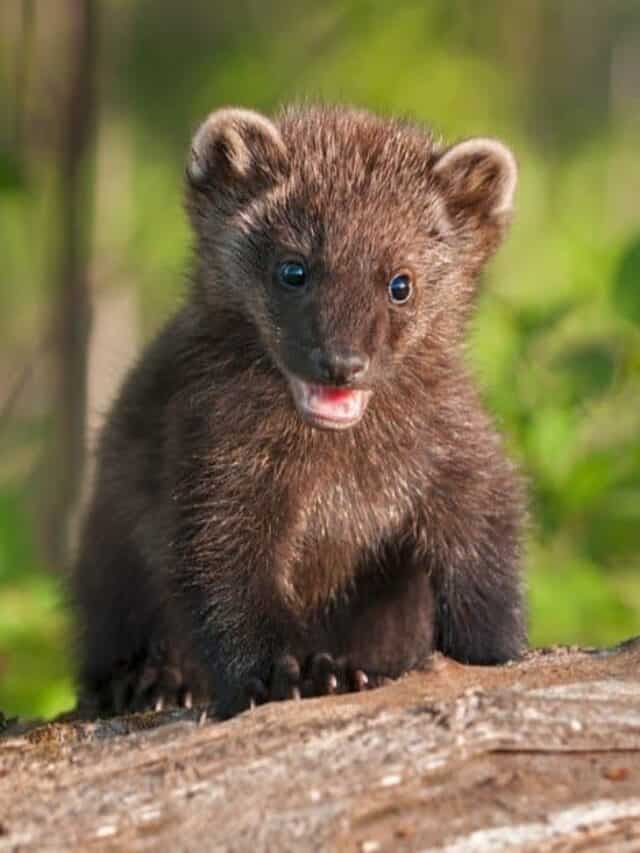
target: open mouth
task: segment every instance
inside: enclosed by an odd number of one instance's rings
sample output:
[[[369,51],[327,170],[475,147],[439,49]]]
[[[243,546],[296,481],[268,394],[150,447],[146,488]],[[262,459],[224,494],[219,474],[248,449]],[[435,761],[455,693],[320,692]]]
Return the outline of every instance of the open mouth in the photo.
[[[318,427],[332,429],[341,429],[353,426],[361,419],[371,396],[371,391],[366,390],[309,383],[291,375],[287,375],[289,380],[296,406],[300,415],[312,425]]]

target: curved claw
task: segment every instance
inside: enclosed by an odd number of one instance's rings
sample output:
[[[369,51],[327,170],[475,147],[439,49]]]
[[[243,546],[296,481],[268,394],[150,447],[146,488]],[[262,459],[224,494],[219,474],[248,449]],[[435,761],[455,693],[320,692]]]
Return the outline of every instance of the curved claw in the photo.
[[[358,669],[353,671],[351,679],[354,692],[360,692],[367,689],[369,686],[369,679],[365,671]]]
[[[269,699],[267,689],[263,681],[257,678],[252,678],[245,687],[246,703],[250,710],[252,710],[259,705],[264,703]]]
[[[313,683],[314,695],[328,695],[338,692],[339,682],[340,667],[331,655],[327,653],[318,653],[312,657],[310,668],[311,672],[311,678]]]
[[[282,700],[300,698],[300,690],[301,672],[299,662],[291,655],[284,655],[274,663],[271,678],[271,694],[270,698],[276,700]]]

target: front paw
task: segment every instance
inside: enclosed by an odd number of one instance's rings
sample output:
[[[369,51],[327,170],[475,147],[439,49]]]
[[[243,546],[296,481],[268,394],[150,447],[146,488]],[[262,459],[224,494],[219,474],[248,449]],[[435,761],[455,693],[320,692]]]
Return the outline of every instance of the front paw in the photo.
[[[341,693],[358,692],[388,683],[390,679],[377,673],[368,673],[345,658],[335,658],[326,652],[310,655],[303,661],[290,654],[281,655],[273,664],[267,677],[263,679],[254,678],[247,682],[244,692],[244,707],[251,707],[270,701],[278,701],[323,696]]]
[[[116,715],[154,710],[159,711],[171,707],[191,708],[193,703],[193,694],[187,671],[181,664],[158,647],[142,657],[114,664],[107,676],[80,695],[79,704],[87,709],[88,713]]]

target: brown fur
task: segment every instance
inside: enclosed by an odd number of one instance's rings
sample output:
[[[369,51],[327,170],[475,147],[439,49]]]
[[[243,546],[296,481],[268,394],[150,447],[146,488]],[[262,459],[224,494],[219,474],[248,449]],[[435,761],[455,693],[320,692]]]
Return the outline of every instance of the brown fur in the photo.
[[[81,688],[102,711],[144,706],[161,694],[179,700],[188,691],[215,696],[221,713],[230,715],[254,700],[359,687],[393,676],[425,663],[433,647],[469,663],[499,663],[518,655],[526,639],[518,560],[523,498],[515,475],[464,367],[462,345],[479,271],[501,241],[509,218],[516,173],[512,156],[500,143],[479,139],[445,150],[419,127],[340,107],[286,109],[274,122],[246,111],[215,112],[196,134],[187,168],[186,203],[196,239],[192,297],[145,353],[127,381],[102,438],[95,495],[87,520],[73,584],[82,628]],[[322,382],[313,352],[335,353],[347,349],[367,356],[370,368],[357,384],[373,393],[362,420],[346,431],[320,430],[302,421],[294,405],[287,376]],[[278,261],[293,256],[305,259],[311,282],[304,295],[287,293],[273,281]],[[414,281],[413,298],[404,306],[390,305],[386,283],[399,270],[408,270]]]

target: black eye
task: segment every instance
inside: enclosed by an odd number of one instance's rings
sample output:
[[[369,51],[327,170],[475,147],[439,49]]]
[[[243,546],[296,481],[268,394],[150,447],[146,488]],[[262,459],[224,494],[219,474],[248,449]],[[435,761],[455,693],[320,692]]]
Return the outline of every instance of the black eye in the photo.
[[[394,276],[390,281],[388,287],[389,296],[392,303],[399,305],[407,302],[411,296],[412,288],[412,284],[410,276],[406,273],[402,273]]]
[[[302,288],[306,284],[307,278],[307,272],[304,264],[298,261],[288,261],[281,264],[278,268],[277,275],[280,282],[289,288],[294,289]]]

